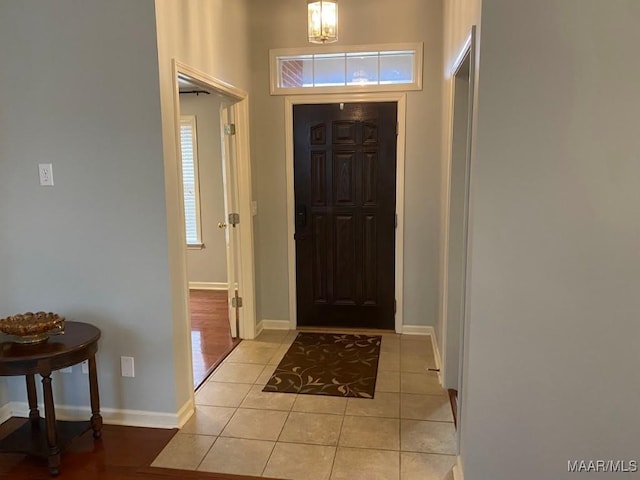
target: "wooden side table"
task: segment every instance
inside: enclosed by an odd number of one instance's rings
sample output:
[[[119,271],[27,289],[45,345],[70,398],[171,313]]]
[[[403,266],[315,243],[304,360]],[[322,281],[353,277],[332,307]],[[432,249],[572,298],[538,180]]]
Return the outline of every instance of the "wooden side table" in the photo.
[[[51,475],[60,474],[60,454],[73,438],[92,427],[94,439],[101,437],[102,421],[100,409],[96,361],[95,356],[101,334],[100,330],[92,325],[80,322],[65,322],[65,334],[50,337],[46,342],[30,345],[19,344],[11,341],[11,337],[0,334],[0,376],[25,375],[29,407],[29,422],[11,434],[0,442],[0,451],[25,453],[46,457]],[[68,367],[82,362],[88,360],[88,369],[91,409],[92,415],[89,422],[56,422],[51,375],[53,371]],[[35,378],[36,373],[42,377],[45,415],[43,420],[40,416],[36,393]]]

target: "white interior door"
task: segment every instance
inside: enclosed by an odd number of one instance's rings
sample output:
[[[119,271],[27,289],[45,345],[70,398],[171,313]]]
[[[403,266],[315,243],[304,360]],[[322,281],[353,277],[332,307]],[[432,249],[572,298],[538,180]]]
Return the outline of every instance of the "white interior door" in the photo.
[[[233,215],[237,215],[238,210],[237,185],[237,174],[235,157],[235,139],[233,115],[233,110],[230,105],[222,104],[220,113],[221,119],[222,154],[225,218],[220,221],[219,226],[225,230],[228,288],[228,300],[229,322],[232,336],[236,338],[242,334],[239,330],[240,318],[239,302],[241,297],[239,290],[239,237],[238,232],[239,226],[235,225]]]

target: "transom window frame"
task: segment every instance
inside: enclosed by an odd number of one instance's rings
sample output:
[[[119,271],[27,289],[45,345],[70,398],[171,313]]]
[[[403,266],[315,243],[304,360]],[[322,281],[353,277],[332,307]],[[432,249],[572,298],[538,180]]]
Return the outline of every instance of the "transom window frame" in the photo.
[[[341,45],[295,48],[269,49],[270,77],[270,95],[295,95],[333,93],[360,93],[397,91],[415,91],[422,90],[423,72],[423,42],[414,42],[412,43],[376,44],[364,45]],[[383,84],[351,84],[331,86],[284,87],[279,86],[280,71],[278,60],[283,57],[302,56],[308,55],[369,53],[374,52],[398,52],[401,51],[411,51],[415,52],[413,59],[413,83]]]
[[[182,114],[180,117],[181,143],[180,147],[181,159],[180,163],[181,169],[181,177],[184,215],[185,217],[185,238],[187,249],[201,249],[205,247],[202,241],[202,233],[200,203],[199,171],[197,119],[196,115]],[[184,179],[184,166],[185,158],[183,158],[182,131],[183,126],[191,128],[191,138],[192,164],[194,179],[194,186],[195,218],[193,219],[197,237],[195,242],[190,242],[187,233],[189,219],[187,218],[186,199],[186,195]]]

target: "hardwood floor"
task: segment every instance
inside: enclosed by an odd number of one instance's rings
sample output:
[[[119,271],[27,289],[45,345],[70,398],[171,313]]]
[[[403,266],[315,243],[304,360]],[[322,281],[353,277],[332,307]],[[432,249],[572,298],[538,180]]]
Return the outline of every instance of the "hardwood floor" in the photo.
[[[57,478],[68,480],[131,480],[135,479],[158,480],[178,479],[191,480],[248,480],[254,477],[236,476],[148,467],[151,463],[176,432],[176,430],[157,429],[104,425],[102,439],[94,441],[91,430],[76,439],[67,451],[62,455],[61,472]],[[0,479],[23,480],[46,480],[51,478],[48,472],[46,460],[15,454],[0,454]],[[24,418],[12,418],[0,426],[0,439],[26,422]]]
[[[190,290],[190,304],[192,332],[192,357],[194,377],[194,385],[196,389],[208,377],[213,370],[233,349],[239,343],[239,339],[232,339],[228,320],[227,291],[205,290]]]
[[[255,477],[239,476],[149,467],[152,462],[177,431],[172,430],[104,425],[102,439],[94,442],[91,430],[76,439],[62,457],[61,473],[58,478],[72,480],[129,480],[136,479],[159,480],[175,479],[194,480],[247,480]],[[190,290],[194,384],[196,389],[241,340],[232,339],[228,320],[227,291]],[[23,480],[43,480],[51,478],[48,472],[46,460],[19,454],[0,454],[0,479]],[[0,439],[27,422],[22,418],[12,418],[0,426]]]
[[[454,425],[457,429],[457,400],[458,394],[457,390],[453,389],[448,389],[448,391],[452,412],[454,421]]]

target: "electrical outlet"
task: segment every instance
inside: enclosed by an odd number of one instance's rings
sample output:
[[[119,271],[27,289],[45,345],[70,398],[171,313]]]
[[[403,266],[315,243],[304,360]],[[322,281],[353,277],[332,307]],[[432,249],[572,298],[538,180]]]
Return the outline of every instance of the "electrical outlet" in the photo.
[[[134,357],[121,356],[121,375],[124,377],[135,377],[134,361]]]
[[[251,207],[252,215],[255,216],[258,214],[258,205],[257,201],[252,201],[251,203]]]
[[[40,185],[43,186],[54,186],[52,170],[52,164],[39,164],[38,166]]]
[[[86,360],[81,363],[82,373],[84,374],[88,374],[89,369],[88,364],[88,360]]]
[[[60,369],[60,372],[67,374],[73,373],[72,372],[72,367],[65,367],[67,368]]]

